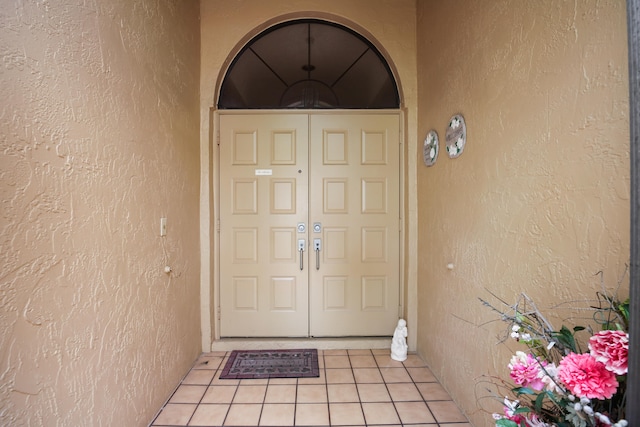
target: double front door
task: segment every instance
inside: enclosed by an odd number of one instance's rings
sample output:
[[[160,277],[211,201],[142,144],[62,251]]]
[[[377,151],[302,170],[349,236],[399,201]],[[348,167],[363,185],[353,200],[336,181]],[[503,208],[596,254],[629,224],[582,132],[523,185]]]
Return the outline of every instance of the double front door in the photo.
[[[222,337],[380,336],[392,334],[398,318],[399,306],[400,229],[399,210],[399,117],[397,113],[313,113],[255,114],[221,113],[220,118],[220,194],[219,198],[220,286],[220,332]]]

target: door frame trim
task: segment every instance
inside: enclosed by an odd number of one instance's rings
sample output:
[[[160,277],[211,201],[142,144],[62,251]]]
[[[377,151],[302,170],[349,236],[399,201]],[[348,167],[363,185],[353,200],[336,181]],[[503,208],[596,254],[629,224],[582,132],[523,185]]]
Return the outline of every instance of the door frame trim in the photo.
[[[210,140],[208,158],[209,171],[206,175],[207,187],[202,192],[208,191],[208,203],[204,202],[200,210],[207,210],[208,215],[204,215],[202,227],[210,231],[202,236],[201,248],[208,248],[210,269],[203,268],[201,288],[201,323],[203,351],[212,351],[216,342],[221,340],[220,327],[220,242],[219,234],[220,214],[220,158],[219,154],[220,132],[220,115],[295,114],[397,114],[399,118],[399,195],[400,229],[399,314],[404,313],[408,325],[417,324],[417,306],[407,295],[417,294],[417,284],[407,283],[406,273],[407,267],[416,261],[406,258],[418,256],[406,251],[407,243],[416,238],[408,235],[406,204],[407,200],[407,176],[406,151],[408,144],[406,132],[407,116],[402,109],[359,110],[361,109],[345,110],[341,109],[321,110],[222,110],[211,108],[209,118]],[[417,332],[412,327],[407,340],[411,350],[415,350],[412,344],[416,342]],[[205,226],[204,221],[210,222]]]

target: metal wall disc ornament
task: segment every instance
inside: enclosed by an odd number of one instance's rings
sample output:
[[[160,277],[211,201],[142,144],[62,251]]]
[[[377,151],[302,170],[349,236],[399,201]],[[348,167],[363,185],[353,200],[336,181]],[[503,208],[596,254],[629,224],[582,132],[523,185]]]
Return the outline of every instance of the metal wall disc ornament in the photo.
[[[430,166],[434,165],[437,159],[439,150],[439,140],[437,132],[435,130],[431,130],[427,135],[424,141],[423,146],[423,159],[426,166]]]
[[[466,126],[463,116],[458,114],[453,116],[450,121],[446,131],[446,149],[450,158],[457,158],[463,152],[466,142]]]

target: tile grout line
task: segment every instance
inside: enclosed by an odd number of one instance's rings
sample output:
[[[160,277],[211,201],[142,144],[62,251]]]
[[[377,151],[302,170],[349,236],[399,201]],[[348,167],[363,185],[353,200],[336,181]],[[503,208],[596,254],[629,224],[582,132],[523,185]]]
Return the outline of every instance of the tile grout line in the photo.
[[[225,425],[228,416],[231,410],[232,405],[239,388],[240,383],[239,379],[235,385],[236,387],[224,417],[221,424],[221,427]],[[225,352],[225,354],[222,359],[214,375],[214,380],[217,375],[219,380],[218,372],[222,373],[230,355],[229,352]]]
[[[261,424],[262,418],[264,411],[264,407],[266,403],[266,399],[268,388],[269,390],[269,385],[271,378],[267,378],[266,386],[265,387],[264,394],[262,398],[262,402],[260,410],[260,413],[258,417],[257,425],[260,426]]]
[[[331,415],[329,403],[328,384],[327,367],[326,363],[325,354],[323,350],[323,360],[324,378],[325,394],[327,402],[326,404],[327,414],[327,420],[328,426],[331,426]]]
[[[379,372],[383,381],[383,383],[388,394],[399,421],[401,426],[403,425],[402,419],[393,397],[389,389],[387,381],[384,377],[380,368],[377,358],[373,357],[375,362],[378,367]],[[401,362],[403,367],[404,367],[407,374],[411,378],[410,374],[409,373],[404,366],[404,362]]]
[[[185,425],[188,426],[192,420],[201,404],[204,397],[211,386],[223,361],[225,360],[223,356],[222,360],[218,366],[214,371],[212,376],[207,385],[203,394],[200,398],[193,412],[187,421]],[[195,365],[187,372],[187,376],[195,369]],[[184,377],[179,386],[183,385]]]
[[[294,410],[293,415],[292,426],[296,426],[296,420],[298,412],[298,400],[299,396],[300,378],[296,378],[295,388],[295,392],[293,406],[294,404]],[[318,359],[320,357],[319,353],[318,355]]]
[[[418,392],[427,409],[427,410],[431,415],[433,419],[439,427],[439,423],[430,407],[429,406],[424,396],[416,384],[416,383],[411,373],[403,362],[403,365],[408,374],[411,379],[413,385]],[[426,365],[423,367],[426,368]],[[429,370],[431,373],[430,369]]]
[[[368,426],[368,422],[365,414],[361,394],[360,396],[360,391],[355,375],[352,368],[352,375],[354,379],[354,382],[358,398],[359,404],[364,422],[365,426],[365,427]],[[373,353],[369,348],[369,354],[373,359],[373,360],[377,367],[377,362]],[[378,372],[380,373],[378,367]]]

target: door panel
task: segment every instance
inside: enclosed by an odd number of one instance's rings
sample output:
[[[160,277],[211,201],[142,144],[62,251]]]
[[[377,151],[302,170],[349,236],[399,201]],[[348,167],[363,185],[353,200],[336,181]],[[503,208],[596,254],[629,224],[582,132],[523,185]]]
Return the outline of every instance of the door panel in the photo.
[[[284,114],[220,115],[220,303],[222,336],[366,336],[389,335],[397,323],[399,298],[399,120],[398,114]],[[307,226],[303,232],[296,228],[301,222]],[[297,250],[302,238],[304,253]]]
[[[322,223],[322,233],[313,233],[312,238],[321,238],[323,242],[319,264],[310,270],[310,335],[315,336],[364,336],[389,335],[398,319],[399,291],[399,121],[398,115],[372,114],[319,114],[310,116],[310,221]]]
[[[306,235],[298,233],[297,224],[306,221],[308,214],[308,119],[307,115],[253,115],[249,117],[237,115],[221,115],[220,156],[220,287],[221,336],[308,336],[308,279],[305,271],[299,270],[300,254],[297,248],[298,238],[306,239]]]

